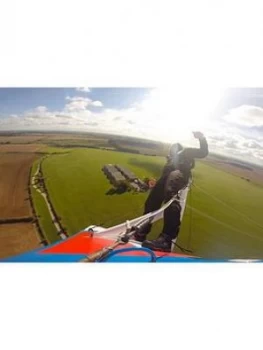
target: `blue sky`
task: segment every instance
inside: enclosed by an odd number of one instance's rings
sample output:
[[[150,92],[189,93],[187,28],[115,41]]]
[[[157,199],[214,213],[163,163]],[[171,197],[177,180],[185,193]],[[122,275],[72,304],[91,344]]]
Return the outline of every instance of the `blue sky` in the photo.
[[[91,88],[89,92],[77,90],[74,88],[0,88],[0,115],[20,114],[28,110],[41,106],[46,106],[51,111],[62,110],[65,104],[66,97],[73,97],[77,95],[81,97],[87,97],[87,96],[93,100],[100,100],[103,104],[105,108],[125,108],[133,103],[141,101],[150,90],[146,88]]]
[[[222,89],[207,87],[190,86],[170,89],[128,88],[0,88],[0,130],[33,130],[84,131],[103,132],[141,137],[169,142],[179,141],[187,145],[196,145],[196,141],[191,134],[193,130],[203,131],[207,137],[212,151],[263,164],[263,89],[242,88]]]

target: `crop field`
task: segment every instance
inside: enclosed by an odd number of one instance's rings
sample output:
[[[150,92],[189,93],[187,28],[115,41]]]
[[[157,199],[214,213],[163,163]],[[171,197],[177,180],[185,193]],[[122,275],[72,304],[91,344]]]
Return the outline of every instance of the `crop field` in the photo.
[[[164,157],[130,153],[126,150],[118,151],[119,146],[144,153],[148,152],[143,143],[131,141],[117,141],[116,149],[108,143],[108,138],[102,135],[46,134],[37,134],[29,135],[0,136],[0,219],[8,219],[32,215],[28,199],[28,180],[30,167],[34,163],[32,173],[34,172],[40,156],[37,152],[50,154],[43,162],[44,177],[50,198],[61,221],[70,236],[88,226],[94,224],[109,227],[142,214],[144,203],[149,193],[136,193],[111,194],[111,185],[101,170],[103,165],[111,163],[125,166],[141,178],[148,177],[158,178],[165,162]],[[251,170],[234,166],[231,162],[221,162],[208,160],[197,162],[194,172],[194,183],[189,194],[185,213],[177,243],[184,248],[191,249],[194,255],[210,258],[263,258],[263,222],[262,211],[263,185],[262,170],[255,168]],[[9,251],[9,255],[36,248],[40,244],[33,224],[21,223],[0,225],[1,239],[0,243],[2,256],[6,254],[3,250]],[[41,194],[31,187],[31,192],[39,223],[49,243],[60,239]],[[157,222],[148,238],[155,238],[161,231],[163,222]],[[86,148],[91,146],[105,149]],[[15,249],[15,245],[20,246],[19,251]],[[22,234],[18,237],[19,227]],[[29,236],[24,233],[28,228]]]
[[[1,173],[0,182],[0,218],[10,218],[27,216],[31,215],[27,189],[29,176],[30,168],[33,162],[37,157],[35,154],[20,154],[0,153],[0,175]]]
[[[202,162],[198,162],[194,171],[194,184],[188,198],[187,207],[179,236],[178,243],[182,246],[192,250],[194,255],[210,258],[263,258],[263,226],[262,209],[263,187],[257,186],[252,183]],[[159,177],[165,158],[93,149],[75,149],[67,153],[55,154],[47,158],[43,163],[43,170],[47,187],[54,206],[69,234],[73,234],[82,229],[92,224],[103,225],[107,227],[114,225],[142,214],[144,202],[147,197],[147,193],[129,193],[109,195],[108,192],[111,186],[101,170],[103,164],[121,164],[127,167],[140,177],[150,176]],[[154,228],[149,238],[153,238],[160,232],[162,223],[157,223]]]
[[[41,151],[45,146],[41,144],[6,144],[4,145],[0,145],[0,153],[32,153]]]
[[[21,144],[42,143],[46,143],[50,140],[54,140],[81,139],[87,139],[86,135],[70,133],[27,133],[20,133],[22,134],[4,135],[0,135],[0,144]]]
[[[52,220],[43,196],[31,185],[31,191],[35,212],[30,207],[28,183],[30,167],[33,165],[32,174],[36,170],[36,166],[42,154],[47,153],[55,157],[54,153],[58,154],[62,157],[66,156],[79,147],[83,147],[89,151],[88,147],[95,148],[115,148],[110,146],[108,142],[109,136],[95,134],[61,133],[25,133],[1,133],[0,138],[0,211],[1,249],[1,257],[13,255],[39,247],[40,241],[44,235],[46,239],[50,244],[61,239]],[[67,213],[75,214],[70,205],[66,207],[66,213],[63,219],[63,224],[67,221],[70,233],[74,233],[85,226],[89,217],[91,222],[101,223],[102,216],[106,220],[104,225],[109,225],[124,220],[124,218],[140,214],[144,199],[140,199],[145,195],[134,195],[132,201],[128,195],[120,196],[121,202],[115,200],[119,213],[113,217],[108,212],[103,209],[103,205],[104,193],[98,197],[101,202],[99,205],[95,203],[95,210],[89,209],[88,214],[85,209],[80,216],[73,217]],[[33,217],[37,219],[38,225],[22,222],[24,220],[31,220]],[[77,190],[75,201],[78,205],[81,199]],[[108,201],[106,200],[105,205],[111,206],[111,201],[109,197],[115,197],[107,195]],[[105,192],[109,190],[111,186],[106,180]],[[97,212],[97,207],[102,208],[103,213]],[[89,190],[86,194],[93,200]],[[12,220],[12,223],[7,224],[5,220]],[[104,175],[101,180],[101,184],[105,181]],[[40,227],[41,231],[38,233],[36,227]],[[133,203],[131,209],[128,202]],[[138,158],[130,160],[136,162]],[[18,233],[21,226],[21,234]],[[24,233],[28,229],[28,235]],[[81,164],[84,168],[86,164]],[[138,164],[139,169],[142,164]],[[140,202],[140,208],[137,206]],[[105,154],[103,161],[105,161]]]
[[[29,223],[19,223],[15,224],[6,224],[0,225],[0,259],[19,254],[35,249],[40,247],[39,240],[33,225]]]
[[[40,240],[33,224],[21,222],[5,224],[6,219],[11,219],[19,221],[26,217],[32,217],[32,213],[30,208],[30,204],[28,198],[28,184],[30,168],[32,164],[37,157],[34,153],[18,153],[14,154],[6,152],[8,153],[0,153],[0,217],[1,221],[0,228],[0,258],[3,258],[21,253],[40,247]]]
[[[36,143],[42,140],[43,139],[43,135],[41,134],[24,134],[18,135],[7,135],[1,134],[0,137],[0,144],[21,144],[32,143]]]

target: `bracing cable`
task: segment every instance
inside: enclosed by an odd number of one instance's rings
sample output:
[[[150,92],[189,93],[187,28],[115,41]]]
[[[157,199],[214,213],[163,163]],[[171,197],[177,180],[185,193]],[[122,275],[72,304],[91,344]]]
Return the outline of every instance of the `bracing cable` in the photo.
[[[129,211],[124,214],[119,215],[115,216],[112,217],[112,215],[108,220],[102,221],[104,222],[100,225],[104,226],[105,224],[109,225],[108,224],[113,222],[117,220],[117,219],[121,221],[124,220],[128,219],[127,218],[130,214],[134,214],[135,212],[134,208],[133,210]],[[137,211],[141,210],[144,206],[144,204],[140,206],[138,206],[140,207],[135,210]]]
[[[192,210],[198,214],[215,222],[216,223],[221,225],[229,229],[238,233],[240,233],[247,236],[258,240],[263,241],[263,237],[261,238],[257,236],[252,235],[246,232],[242,231],[238,229],[237,229],[231,225],[227,224],[222,221],[215,218],[193,207],[192,206]],[[186,206],[189,207],[189,205]]]
[[[190,186],[189,193],[189,200],[190,204],[189,211],[190,209],[189,216],[189,232],[187,245],[187,249],[189,249],[191,243],[192,235],[192,212],[193,214],[192,207],[192,190]]]
[[[244,214],[240,212],[220,199],[217,197],[209,193],[199,186],[195,185],[193,186],[205,194],[219,203],[230,209],[233,213],[234,212],[239,215],[245,220],[246,220],[260,228],[263,229],[263,226],[258,223]]]
[[[173,244],[180,249],[183,253],[191,253],[192,255],[193,251],[187,248],[181,247],[179,244],[175,243]]]

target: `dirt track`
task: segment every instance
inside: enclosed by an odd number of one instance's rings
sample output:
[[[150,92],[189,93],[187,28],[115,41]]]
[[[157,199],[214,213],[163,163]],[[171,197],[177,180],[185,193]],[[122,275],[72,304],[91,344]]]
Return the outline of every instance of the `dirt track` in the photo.
[[[0,259],[23,253],[40,247],[40,242],[33,225],[29,223],[20,223],[16,224],[12,224],[0,225]]]
[[[0,218],[10,218],[26,216],[32,215],[31,214],[29,202],[27,199],[28,197],[28,192],[27,190],[29,175],[30,168],[33,162],[37,157],[35,154],[3,154],[0,153]]]

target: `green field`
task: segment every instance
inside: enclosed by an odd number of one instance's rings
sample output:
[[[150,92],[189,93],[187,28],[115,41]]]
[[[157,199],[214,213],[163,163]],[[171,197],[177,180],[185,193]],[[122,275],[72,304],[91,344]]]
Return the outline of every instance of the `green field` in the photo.
[[[190,244],[195,253],[201,256],[212,258],[263,258],[263,225],[262,208],[263,188],[252,184],[238,177],[212,167],[206,164],[199,162],[194,172],[194,183],[197,187],[193,186],[189,195],[187,204],[192,206],[194,210],[187,208],[185,214],[181,232],[178,243],[186,246]],[[205,190],[205,194],[199,188]]]
[[[193,187],[187,203],[195,209],[187,208],[178,241],[180,245],[192,249],[195,255],[211,258],[263,258],[263,218],[261,213],[262,209],[263,188],[244,181],[238,177],[214,168],[206,164],[198,162],[194,171],[194,182],[210,195],[201,192],[199,188]],[[143,193],[135,194],[131,193],[108,195],[107,192],[111,186],[101,170],[102,166],[108,163],[125,165],[140,177],[150,176],[159,177],[165,158],[93,149],[76,149],[69,151],[69,153],[54,154],[43,161],[43,170],[47,187],[54,206],[69,234],[73,234],[82,229],[92,224],[103,225],[107,227],[141,215],[147,194]],[[157,223],[154,228],[150,238],[154,237],[160,232],[162,223]],[[56,152],[55,148],[51,151]]]
[[[158,159],[156,164],[150,162],[152,158],[148,157],[116,152],[91,149],[77,149],[67,154],[53,155],[47,158],[43,163],[43,170],[47,187],[58,215],[62,217],[62,223],[67,229],[70,235],[92,224],[109,226],[117,224],[126,219],[134,217],[141,214],[143,205],[147,194],[143,193],[135,194],[129,193],[109,195],[107,193],[111,187],[110,184],[101,170],[104,164],[110,163],[128,164],[130,169],[141,177],[149,175],[149,169],[144,169],[145,161],[149,158],[148,166],[151,170],[151,173],[157,174],[160,170],[164,159]]]

